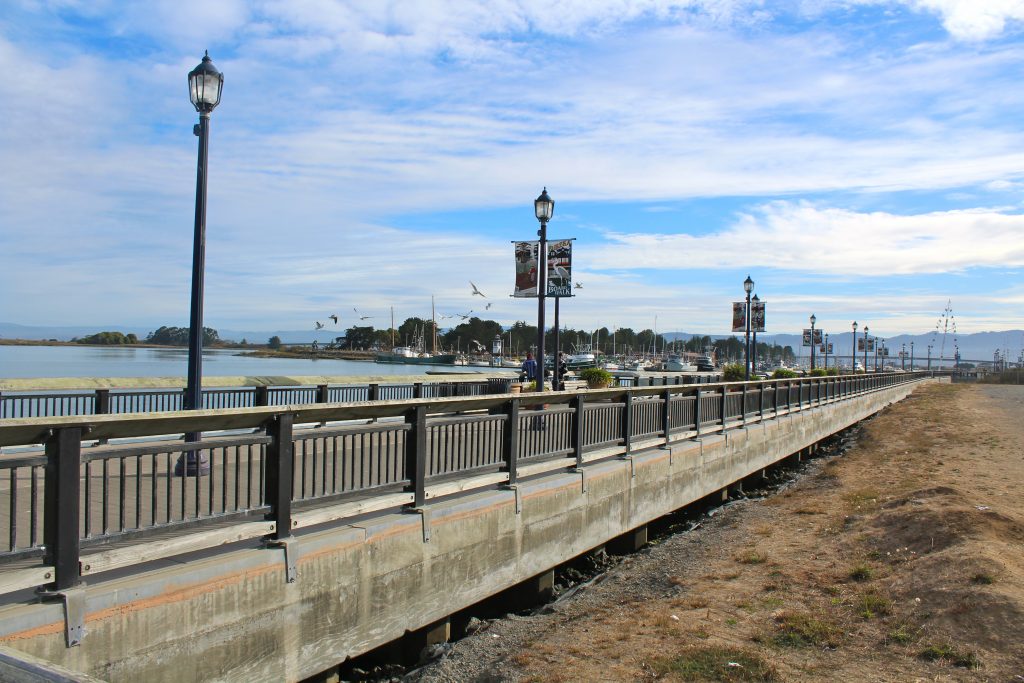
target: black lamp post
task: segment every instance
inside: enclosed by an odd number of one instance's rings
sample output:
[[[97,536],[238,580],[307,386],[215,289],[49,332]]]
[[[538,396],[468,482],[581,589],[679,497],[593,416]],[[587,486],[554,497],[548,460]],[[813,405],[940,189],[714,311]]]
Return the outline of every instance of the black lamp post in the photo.
[[[901,370],[905,371],[906,351],[906,343],[903,343],[901,353]]]
[[[828,343],[829,335],[826,333],[824,336],[823,349],[824,347],[824,367],[827,371],[828,367]]]
[[[864,372],[867,373],[867,367],[868,345],[868,336],[869,328],[866,324],[863,331],[864,333],[864,363],[863,361],[864,368]]]
[[[547,242],[546,227],[553,214],[554,201],[548,195],[545,187],[540,195],[535,201],[535,215],[540,223],[539,235],[538,272],[538,336],[536,361],[538,366],[537,391],[544,391],[545,363],[544,353],[545,335],[545,302],[547,291]]]
[[[812,313],[809,319],[811,326],[811,333],[810,346],[811,350],[810,359],[810,368],[813,372],[815,368],[815,330],[816,316]]]
[[[756,344],[757,326],[751,325],[751,366],[756,372],[757,360],[757,348]],[[760,301],[758,295],[754,294],[751,300],[752,302],[751,315],[753,310]]]
[[[914,343],[912,340],[910,343],[911,352],[910,350],[911,368],[912,373],[914,370]]]
[[[858,328],[858,324],[855,320],[852,324],[853,337],[852,338],[851,361],[851,374],[855,372],[856,344],[856,333]]]
[[[220,103],[224,77],[214,66],[207,52],[199,65],[188,74],[190,100],[199,114],[199,122],[192,130],[198,138],[198,150],[191,297],[187,382],[183,408],[189,411],[202,408],[201,387],[202,371],[204,271],[209,127],[211,113]],[[209,473],[209,463],[195,451],[186,453],[176,466],[176,473],[205,474]],[[199,441],[201,434],[196,432],[185,434],[185,440],[189,442]]]
[[[745,380],[749,380],[750,376],[750,340],[751,322],[750,318],[751,308],[751,293],[754,287],[754,283],[749,274],[743,283],[746,298],[745,299]]]
[[[931,357],[932,345],[928,345],[927,350],[928,350],[927,363],[927,370],[930,374],[931,370]]]

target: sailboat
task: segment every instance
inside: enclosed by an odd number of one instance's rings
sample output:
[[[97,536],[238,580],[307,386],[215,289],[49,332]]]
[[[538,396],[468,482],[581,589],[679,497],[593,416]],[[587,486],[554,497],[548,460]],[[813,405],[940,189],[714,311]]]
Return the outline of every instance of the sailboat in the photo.
[[[456,365],[457,354],[437,354],[437,336],[436,313],[432,296],[432,353],[426,353],[422,330],[419,336],[418,347],[411,347],[407,346],[395,347],[389,352],[376,353],[375,362],[390,364],[433,365]]]

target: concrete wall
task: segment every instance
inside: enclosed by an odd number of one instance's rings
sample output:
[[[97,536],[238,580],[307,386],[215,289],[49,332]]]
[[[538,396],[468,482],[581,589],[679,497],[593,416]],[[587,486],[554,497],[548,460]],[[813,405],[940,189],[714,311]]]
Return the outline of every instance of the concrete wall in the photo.
[[[24,604],[0,608],[0,640],[13,648],[69,668],[114,681],[253,680],[296,680],[309,676],[444,617],[746,477],[874,413],[911,392],[915,385],[905,385],[694,440],[680,441],[668,449],[651,448],[626,458],[588,463],[583,474],[561,470],[520,485],[521,511],[517,513],[515,491],[489,490],[429,505],[429,514],[384,514],[367,521],[298,536],[298,580],[286,584],[284,554],[280,549],[238,548],[186,563],[174,562],[123,578],[95,579],[87,586],[86,634],[80,647],[65,648],[63,607],[59,604]],[[424,524],[429,524],[429,541],[424,540]]]

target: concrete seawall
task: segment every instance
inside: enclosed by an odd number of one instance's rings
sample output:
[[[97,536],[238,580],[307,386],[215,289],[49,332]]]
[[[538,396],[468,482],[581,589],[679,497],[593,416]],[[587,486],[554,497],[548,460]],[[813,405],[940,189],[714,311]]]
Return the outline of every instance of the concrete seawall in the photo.
[[[431,503],[420,513],[390,513],[297,536],[291,551],[297,553],[297,582],[285,583],[285,552],[280,548],[230,547],[206,558],[179,558],[118,578],[92,577],[86,589],[86,634],[80,647],[66,648],[64,610],[60,602],[0,606],[0,641],[55,664],[113,681],[158,680],[299,680],[444,618],[449,614],[538,575],[563,562],[741,480],[865,418],[914,391],[913,382],[701,438],[676,441],[666,450],[661,439],[634,444],[632,455],[589,462],[580,472],[563,469],[520,483],[516,490],[489,490]]]

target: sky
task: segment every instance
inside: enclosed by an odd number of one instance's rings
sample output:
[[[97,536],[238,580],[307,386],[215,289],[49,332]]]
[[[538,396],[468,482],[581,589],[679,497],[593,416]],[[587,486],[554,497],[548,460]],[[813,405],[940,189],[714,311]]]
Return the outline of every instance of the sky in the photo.
[[[818,328],[845,332],[855,319],[882,336],[931,331],[950,301],[960,333],[1024,328],[1024,0],[277,0],[4,0],[0,10],[0,218],[1,320],[25,325],[188,326],[198,145],[186,77],[206,51],[226,77],[222,100],[211,116],[204,323],[217,329],[309,329],[336,313],[340,329],[415,316],[430,317],[432,296],[440,317],[469,312],[504,323],[537,321],[536,299],[510,299],[514,280],[512,241],[537,238],[532,201],[545,186],[556,203],[548,237],[575,238],[573,279],[583,286],[560,305],[563,325],[579,329],[612,326],[718,334],[729,333],[732,301],[740,301],[748,274],[767,307],[767,333],[796,333],[816,314]],[[471,280],[487,297],[472,296]]]

